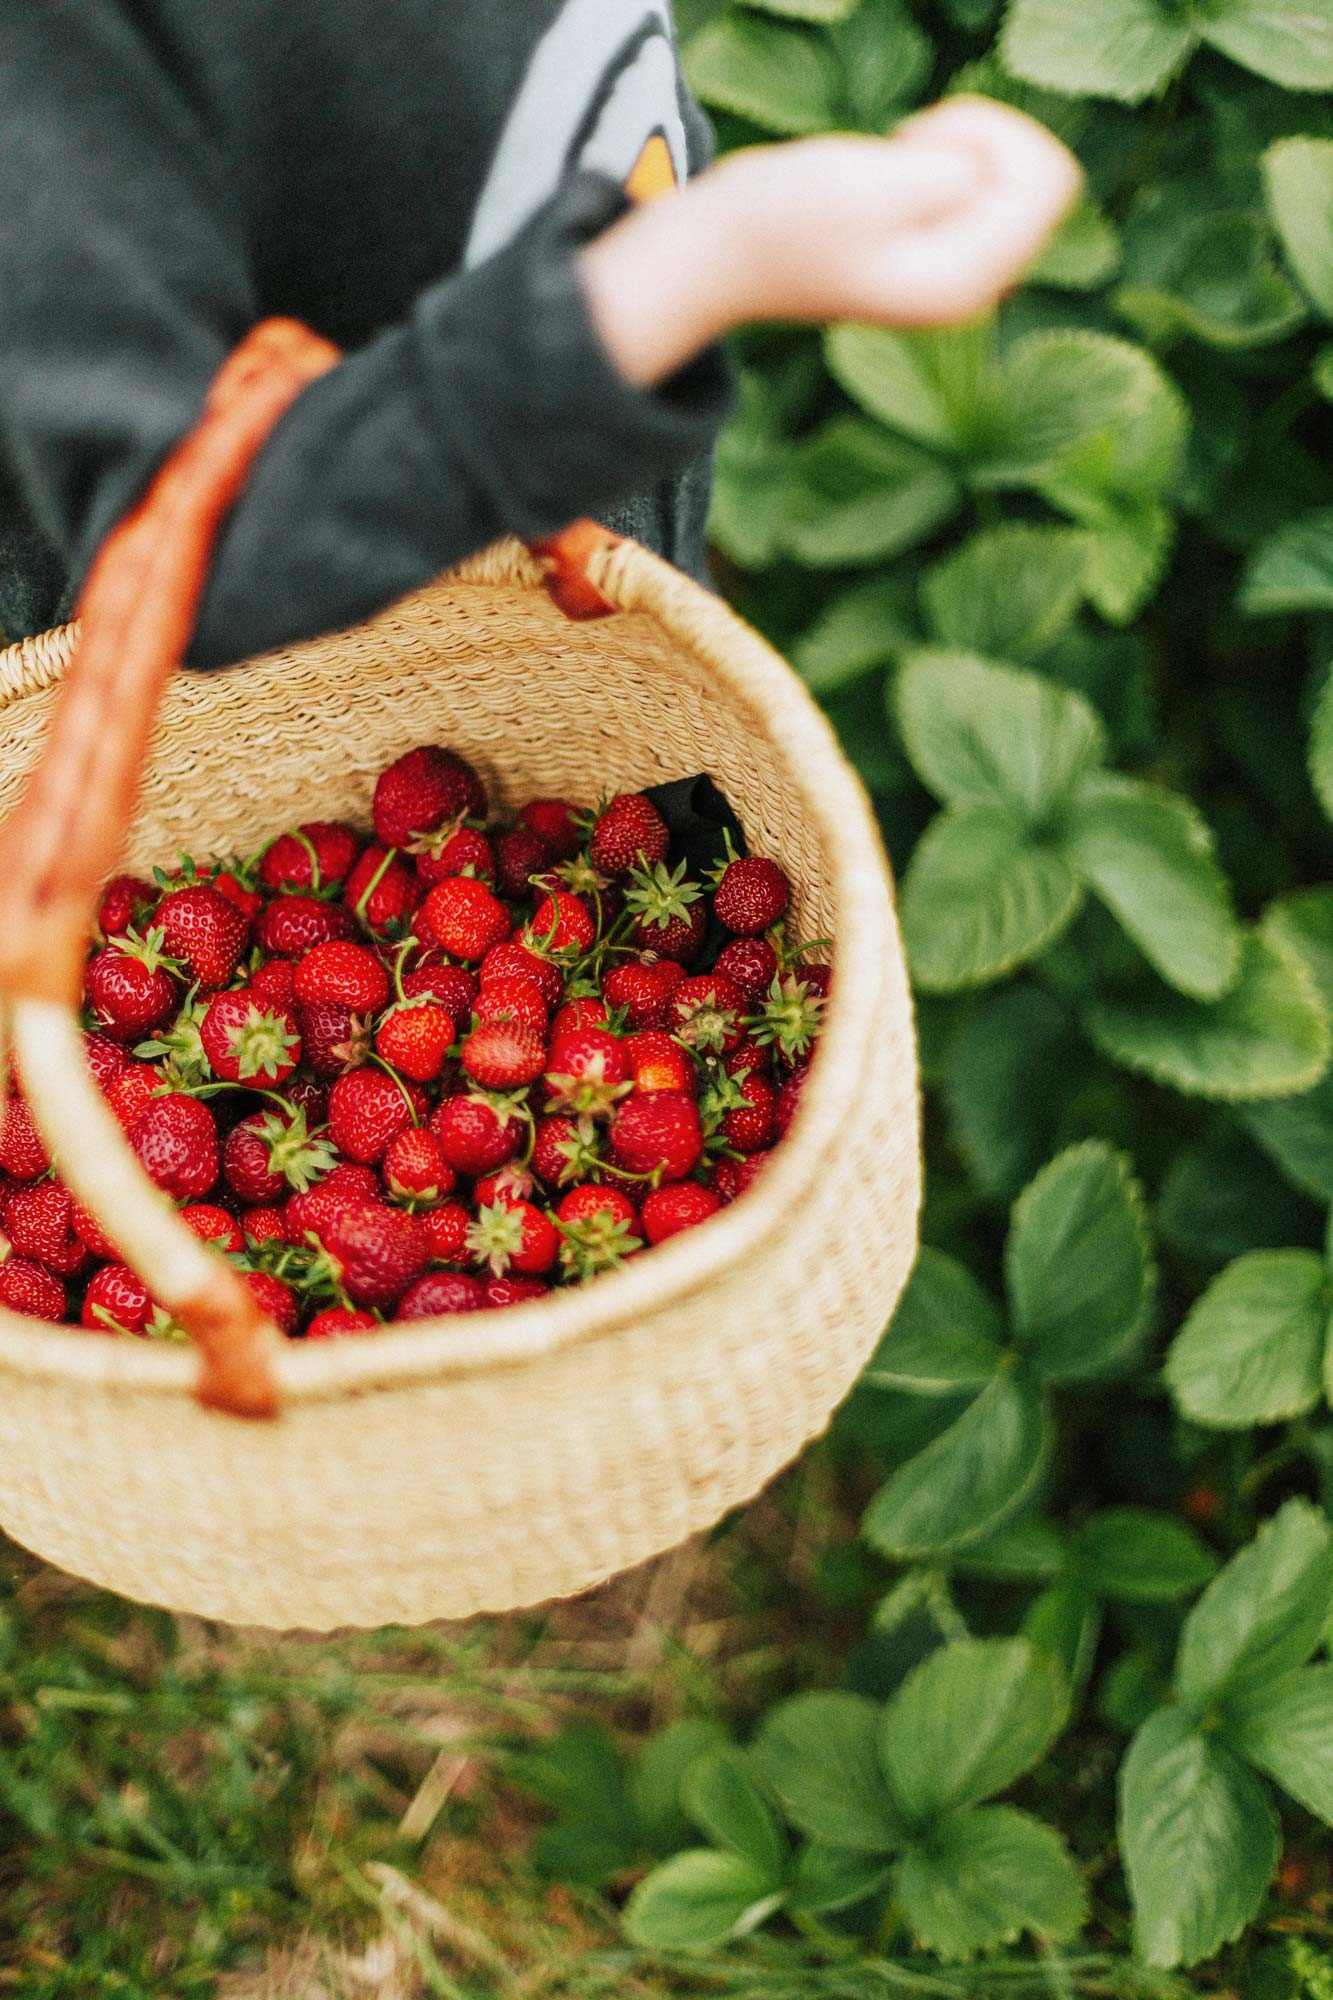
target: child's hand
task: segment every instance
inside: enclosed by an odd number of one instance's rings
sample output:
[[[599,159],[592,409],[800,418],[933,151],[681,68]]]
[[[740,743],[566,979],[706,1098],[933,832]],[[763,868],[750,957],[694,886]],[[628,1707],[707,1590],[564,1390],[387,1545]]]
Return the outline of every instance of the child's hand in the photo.
[[[660,380],[719,334],[747,321],[857,319],[901,327],[944,326],[967,320],[993,304],[1013,285],[1068,211],[1082,183],[1077,161],[1049,132],[1023,114],[989,100],[958,96],[904,123],[889,140],[834,136],[752,149],[731,156],[684,191],[625,218],[583,252],[581,266],[593,316],[611,356],[627,379],[643,384]]]

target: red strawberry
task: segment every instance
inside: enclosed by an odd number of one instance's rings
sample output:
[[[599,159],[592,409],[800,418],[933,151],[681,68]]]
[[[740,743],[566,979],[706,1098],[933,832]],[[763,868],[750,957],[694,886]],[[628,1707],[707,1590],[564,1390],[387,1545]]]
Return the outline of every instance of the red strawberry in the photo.
[[[0,1305],[14,1312],[54,1322],[64,1320],[67,1306],[65,1289],[61,1281],[38,1264],[19,1256],[9,1256],[0,1266]]]
[[[472,1219],[469,1209],[460,1202],[450,1201],[425,1212],[421,1219],[429,1242],[431,1261],[447,1263],[461,1262],[466,1254],[466,1238]]]
[[[318,1077],[335,1078],[359,1067],[368,1060],[371,1048],[370,1020],[341,1005],[315,1004],[297,1010],[305,1062]]]
[[[793,1072],[782,1085],[778,1093],[775,1108],[775,1128],[778,1139],[785,1136],[799,1106],[800,1099],[809,1071],[808,1065]]]
[[[357,925],[350,909],[340,902],[330,902],[299,894],[283,894],[274,899],[255,920],[255,935],[264,952],[274,956],[299,960],[320,944],[337,939],[351,939],[357,937]]]
[[[532,1154],[532,1168],[549,1187],[564,1186],[592,1172],[599,1163],[596,1129],[591,1121],[566,1115],[552,1115],[539,1119],[536,1126]]]
[[[83,1036],[85,1055],[90,1069],[99,1088],[105,1092],[113,1081],[129,1066],[129,1058],[116,1042],[96,1031],[85,1030]]]
[[[242,1247],[247,1243],[258,1246],[271,1241],[287,1242],[287,1224],[285,1210],[272,1204],[248,1207],[242,1211],[241,1226],[243,1230]]]
[[[640,793],[618,794],[596,818],[589,849],[590,858],[595,868],[609,875],[626,875],[637,863],[650,867],[666,859],[670,836],[665,821],[649,800]]]
[[[469,1019],[478,991],[477,976],[465,967],[442,962],[436,965],[418,966],[403,976],[402,989],[405,999],[429,998],[444,1008],[456,1023]]]
[[[342,1209],[332,1217],[325,1230],[324,1245],[347,1293],[359,1306],[391,1308],[425,1268],[429,1257],[429,1243],[420,1221],[414,1215],[381,1203],[367,1203]]]
[[[541,1034],[520,1022],[489,1021],[472,1030],[463,1041],[461,1051],[462,1067],[473,1080],[488,1089],[507,1090],[528,1084],[541,1074],[546,1062],[546,1044]]]
[[[477,1022],[515,1021],[544,1035],[547,1027],[548,1009],[541,991],[532,979],[522,975],[510,975],[485,980],[474,1005]]]
[[[310,1235],[322,1242],[326,1230],[333,1217],[345,1208],[361,1206],[381,1198],[378,1178],[370,1168],[351,1162],[340,1162],[322,1179],[306,1190],[290,1195],[284,1211],[285,1231],[289,1241],[296,1245],[304,1244]]]
[[[129,1135],[132,1146],[143,1167],[156,1184],[176,1199],[195,1200],[207,1194],[217,1181],[219,1170],[218,1134],[215,1119],[208,1106],[196,1098],[176,1091],[152,1098],[139,1114]]]
[[[345,1007],[356,1013],[377,1013],[387,1002],[391,989],[390,977],[382,961],[367,946],[347,940],[331,940],[312,949],[296,965],[293,977],[294,996],[301,1005],[330,1004]]]
[[[335,1307],[325,1309],[315,1314],[305,1330],[305,1339],[340,1338],[376,1330],[380,1323],[373,1314],[363,1309]]]
[[[247,1206],[267,1205],[284,1197],[292,1187],[300,1193],[335,1164],[333,1148],[325,1138],[311,1138],[304,1112],[298,1109],[289,1116],[276,1110],[252,1112],[231,1129],[224,1144],[222,1158],[224,1177],[229,1188]]]
[[[26,1101],[20,1097],[10,1097],[3,1104],[3,1117],[0,1121],[0,1168],[16,1180],[30,1180],[46,1172],[50,1162]]]
[[[786,973],[774,981],[769,993],[752,1016],[752,1037],[760,1046],[772,1047],[784,1064],[794,1067],[809,1056],[822,1027],[826,1001],[825,995],[811,975],[824,974],[826,991],[827,967],[809,967]]]
[[[181,1219],[203,1240],[216,1242],[222,1251],[239,1254],[245,1251],[245,1238],[235,1218],[224,1209],[214,1204],[193,1204],[180,1209]]]
[[[489,882],[494,879],[496,871],[495,857],[489,838],[479,830],[465,825],[452,829],[447,826],[431,837],[416,855],[417,874],[423,885],[432,886],[447,878],[466,874]]]
[[[707,926],[707,913],[699,885],[687,879],[686,864],[682,860],[673,871],[662,861],[651,867],[634,867],[623,903],[634,919],[630,941],[638,947],[682,963],[692,962],[702,946]]]
[[[715,973],[686,979],[677,987],[670,1004],[670,1022],[680,1039],[695,1049],[723,1053],[735,1047],[744,1037],[747,1000],[741,989],[723,975]]]
[[[121,1253],[105,1234],[98,1222],[82,1204],[71,1198],[71,1219],[74,1229],[80,1240],[93,1257],[117,1262]]]
[[[569,952],[580,955],[588,951],[596,939],[596,926],[593,918],[579,897],[569,892],[561,891],[546,895],[536,908],[532,921],[524,933],[524,942],[542,952]]]
[[[740,1078],[737,1086],[746,1104],[727,1111],[721,1121],[720,1133],[728,1146],[744,1154],[753,1154],[770,1147],[775,1137],[775,1112],[777,1093],[768,1079],[754,1071],[747,1071]]]
[[[645,1198],[642,1209],[643,1229],[649,1243],[655,1245],[706,1220],[720,1209],[722,1203],[718,1194],[694,1181],[685,1180],[655,1189]]]
[[[736,1193],[738,1198],[751,1187],[772,1154],[772,1149],[752,1153],[738,1165],[736,1179]]]
[[[483,960],[492,947],[509,937],[510,919],[503,905],[485,884],[470,877],[456,876],[436,884],[427,895],[421,911],[420,931],[454,957],[473,963]]]
[[[512,976],[525,977],[537,986],[548,1008],[559,1006],[564,987],[564,980],[559,968],[549,959],[530,949],[518,939],[507,939],[492,947],[487,953],[480,968],[481,985]],[[461,1011],[455,1018],[465,1018]]]
[[[264,1271],[248,1271],[241,1274],[244,1282],[264,1312],[278,1327],[281,1332],[289,1336],[295,1334],[299,1323],[301,1310],[299,1302],[291,1288],[271,1273]]]
[[[4,1227],[15,1253],[38,1262],[57,1275],[70,1276],[85,1263],[88,1250],[73,1228],[71,1197],[56,1180],[45,1180],[17,1187],[7,1194],[4,1211]]]
[[[302,1056],[302,1041],[297,1021],[289,1011],[265,1010],[255,1002],[249,990],[241,988],[215,994],[208,1003],[199,1028],[203,1048],[215,1076],[225,1081],[250,1084],[257,1089],[273,1089],[290,1076]]]
[[[551,1287],[539,1277],[490,1277],[485,1283],[485,1297],[487,1305],[494,1310],[520,1304],[548,1295]]]
[[[349,1159],[367,1165],[379,1162],[392,1139],[426,1113],[425,1097],[413,1085],[401,1085],[381,1070],[368,1068],[356,1069],[338,1078],[332,1088],[329,1105],[329,1133],[338,1150]]]
[[[546,1084],[552,1110],[578,1115],[603,1116],[631,1089],[630,1069],[621,1040],[604,1029],[593,1027],[565,1037],[551,1048],[546,1071]]]
[[[832,976],[831,968],[826,963],[801,961],[795,968],[796,975],[806,989],[807,994],[823,999],[827,998],[831,988]]]
[[[540,1275],[553,1267],[559,1251],[561,1237],[547,1214],[526,1201],[517,1200],[481,1206],[467,1234],[467,1249],[475,1261],[488,1267],[493,1276],[502,1277],[512,1270],[522,1275]]]
[[[375,1048],[380,1057],[393,1068],[417,1082],[428,1082],[439,1078],[446,1067],[448,1052],[455,1039],[455,1022],[443,1008],[428,1000],[419,1000],[392,1009],[382,1020],[375,1034]]]
[[[90,1329],[136,1335],[144,1333],[156,1309],[151,1295],[138,1275],[121,1263],[111,1262],[98,1267],[89,1281],[80,1313],[81,1324]]]
[[[630,1027],[637,1029],[661,1029],[666,1027],[671,996],[680,981],[680,968],[668,959],[650,962],[634,961],[615,966],[604,975],[603,990],[607,1001],[613,1007],[626,1010]]]
[[[512,1157],[519,1148],[524,1125],[506,1104],[499,1104],[476,1092],[452,1097],[442,1102],[430,1117],[430,1129],[438,1137],[447,1160],[459,1172],[473,1176],[493,1170]]]
[[[392,928],[404,925],[417,907],[422,893],[422,885],[414,870],[392,850],[373,845],[365,849],[349,874],[344,890],[344,904],[367,928],[378,934],[388,933]]]
[[[520,809],[519,819],[523,827],[536,834],[549,844],[557,861],[571,860],[580,848],[579,809],[566,800],[557,798],[531,800]]]
[[[707,1173],[706,1184],[717,1196],[721,1204],[725,1206],[735,1199],[738,1189],[740,1162],[730,1156],[722,1155],[715,1159]]]
[[[105,939],[122,934],[138,923],[142,915],[157,899],[159,892],[153,883],[131,874],[119,874],[111,878],[103,888],[96,918],[97,928]]]
[[[771,1049],[746,1037],[722,1058],[722,1069],[728,1077],[736,1078],[752,1071],[766,1076],[770,1074],[773,1066]]]
[[[250,931],[247,917],[217,889],[205,883],[195,883],[165,894],[154,915],[154,925],[163,931],[169,953],[186,965],[192,978],[204,992],[225,986],[233,975]]]
[[[295,1000],[294,964],[286,958],[275,958],[261,963],[252,974],[249,983],[250,993],[262,1007],[291,1011]]]
[[[715,967],[717,973],[731,980],[752,1001],[759,1001],[768,991],[779,970],[779,960],[772,944],[762,937],[735,937],[726,944],[718,955]]]
[[[576,1034],[587,1028],[604,1027],[609,1021],[610,1013],[606,1002],[597,995],[574,998],[561,1006],[551,1024],[550,1039],[553,1045],[568,1036]]]
[[[557,1210],[558,1219],[564,1224],[582,1223],[603,1215],[631,1230],[637,1230],[639,1223],[639,1215],[633,1203],[623,1190],[609,1186],[583,1185],[572,1189],[565,1194]]]
[[[530,1201],[536,1190],[536,1177],[530,1169],[514,1159],[498,1169],[477,1179],[473,1189],[473,1200],[476,1207],[515,1201]]]
[[[216,868],[209,872],[208,879],[221,895],[234,905],[248,920],[252,919],[263,906],[263,898],[260,892],[251,886],[248,880],[224,868]]]
[[[449,1271],[433,1271],[418,1279],[400,1299],[397,1316],[400,1320],[412,1321],[486,1309],[489,1303],[482,1282],[469,1274]]]
[[[452,1192],[458,1178],[445,1157],[438,1138],[426,1128],[410,1127],[395,1136],[386,1149],[382,1167],[384,1182],[390,1193],[405,1200],[435,1203]]]
[[[485,788],[476,770],[455,752],[436,746],[420,746],[399,757],[380,774],[374,792],[373,817],[377,837],[386,847],[409,848],[419,836],[432,834],[447,821],[466,817],[485,818],[488,804]]]
[[[723,872],[713,899],[714,912],[720,922],[737,935],[758,936],[782,918],[790,903],[791,887],[787,876],[776,862],[760,857],[750,856],[732,860]]]
[[[118,1042],[132,1041],[166,1021],[176,1007],[179,989],[172,975],[173,962],[165,956],[163,931],[156,927],[141,938],[133,931],[107,945],[90,960],[85,975],[85,988],[90,1005],[104,1034]]]
[[[560,1262],[567,1277],[581,1282],[614,1267],[643,1246],[638,1215],[633,1203],[618,1189],[607,1187],[579,1186],[566,1193],[559,1206],[558,1222],[561,1239]]]
[[[666,1181],[682,1180],[696,1166],[702,1150],[703,1138],[698,1109],[693,1100],[683,1093],[660,1092],[630,1097],[617,1107],[610,1129],[611,1152],[617,1164],[636,1174],[655,1175]]]
[[[342,823],[309,822],[281,834],[266,849],[257,867],[259,879],[269,890],[324,891],[345,880],[360,853],[362,841],[352,828]]]
[[[145,1107],[162,1091],[162,1075],[155,1065],[144,1062],[129,1063],[107,1087],[105,1093],[108,1104],[127,1133],[131,1130]],[[6,1166],[4,1146],[0,1140],[0,1166]]]
[[[502,895],[515,902],[523,901],[530,894],[530,878],[551,869],[558,857],[550,842],[528,826],[520,825],[499,836],[495,844],[495,874],[498,889]]]
[[[693,1060],[673,1037],[661,1030],[647,1030],[624,1038],[622,1048],[636,1091],[642,1093],[665,1091],[681,1092],[694,1095],[697,1089],[697,1074]]]

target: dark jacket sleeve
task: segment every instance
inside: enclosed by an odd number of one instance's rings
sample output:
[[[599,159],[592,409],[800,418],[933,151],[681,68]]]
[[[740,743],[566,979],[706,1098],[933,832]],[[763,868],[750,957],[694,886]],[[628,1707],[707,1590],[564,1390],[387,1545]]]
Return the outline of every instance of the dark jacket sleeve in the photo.
[[[710,352],[654,393],[634,390],[617,375],[596,338],[578,282],[576,249],[618,214],[624,198],[611,182],[584,175],[569,183],[505,251],[425,291],[402,323],[390,326],[300,396],[266,446],[221,538],[190,661],[208,667],[359,619],[505,531],[532,538],[649,488],[685,467],[711,438],[727,404],[725,366]],[[189,428],[223,356],[259,315],[237,203],[194,109],[138,42],[124,12],[92,0],[1,0],[0,101],[9,108],[0,123],[0,453],[14,470],[36,521],[77,576],[171,446]]]

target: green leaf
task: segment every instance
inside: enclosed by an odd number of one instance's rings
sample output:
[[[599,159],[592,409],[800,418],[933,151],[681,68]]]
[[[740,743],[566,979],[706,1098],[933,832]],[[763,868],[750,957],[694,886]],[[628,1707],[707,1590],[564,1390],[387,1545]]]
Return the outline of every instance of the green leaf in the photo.
[[[975,420],[990,337],[985,324],[937,333],[897,333],[874,327],[841,324],[825,334],[825,356],[830,373],[851,398],[872,417],[923,444],[945,452],[962,447]]]
[[[1136,1948],[1149,1965],[1196,1964],[1236,1936],[1257,1912],[1278,1860],[1280,1845],[1276,1817],[1262,1787],[1226,1746],[1197,1732],[1187,1713],[1165,1708],[1148,1719],[1133,1740],[1120,1774],[1120,1843],[1133,1900]]]
[[[989,386],[985,430],[972,461],[973,475],[989,486],[1036,485],[1066,511],[1074,511],[1080,500],[1159,496],[1180,470],[1188,424],[1183,398],[1148,352],[1129,342],[1084,328],[1059,328],[1028,333],[1009,347]]]
[[[830,24],[842,21],[857,8],[861,0],[741,0],[741,4],[764,13],[819,24]]]
[[[1068,1697],[1064,1676],[1055,1660],[1020,1639],[959,1640],[934,1652],[910,1674],[884,1710],[879,1741],[879,1758],[892,1796],[908,1826],[920,1830],[967,1806],[974,1806],[1006,1789],[1040,1760],[1066,1720]]]
[[[1151,279],[1126,282],[1115,294],[1115,309],[1146,339],[1159,345],[1186,336],[1220,349],[1243,349],[1269,344],[1286,336],[1306,319],[1305,303],[1275,261],[1271,234],[1262,215],[1250,209],[1228,209],[1191,217],[1165,239]]]
[[[1144,1329],[1154,1283],[1143,1202],[1128,1159],[1100,1141],[1089,1141],[1060,1153],[1029,1185],[1017,1202],[1006,1247],[1005,1270],[1016,1338],[1039,1377],[1054,1381],[1091,1379],[1115,1370],[1133,1353]]]
[[[863,1521],[863,1535],[879,1552],[902,1559],[930,1555],[966,1546],[990,1535],[1035,1491],[1048,1451],[1048,1420],[1043,1401],[1034,1389],[1009,1374],[995,1376],[954,1423],[895,1472],[870,1502]]]
[[[1017,1939],[1025,1931],[1056,1941],[1073,1937],[1086,1921],[1087,1905],[1081,1877],[1058,1833],[1026,1813],[1007,1806],[987,1806],[955,1815],[934,1829],[928,1841],[911,1848],[895,1869],[897,1893],[904,1918],[922,1945],[946,1960],[959,1960]]]
[[[1312,1087],[1329,1064],[1329,1023],[1304,967],[1260,935],[1245,938],[1237,982],[1215,1003],[1199,1003],[1165,989],[1143,997],[1095,1000],[1086,1012],[1086,1026],[1094,1044],[1110,1059],[1189,1095],[1235,1101],[1289,1095]]]
[[[791,135],[814,133],[837,124],[840,76],[830,46],[821,36],[804,25],[788,24],[733,10],[693,34],[683,51],[683,67],[692,91],[704,102],[747,119],[770,131]]]
[[[1294,1096],[1265,1101],[1238,1108],[1237,1120],[1294,1186],[1318,1201],[1333,1202],[1333,1075],[1327,1074],[1310,1090]]]
[[[918,844],[902,882],[900,911],[914,982],[925,992],[949,992],[994,981],[1041,954],[1070,923],[1082,902],[1082,886],[1055,847],[1037,844],[1014,816],[1001,806],[977,803],[938,814]]]
[[[941,1251],[924,1246],[890,1324],[861,1378],[863,1385],[930,1395],[980,1387],[994,1375],[1001,1359],[1002,1318],[997,1307],[965,1266]]]
[[[1085,781],[1074,803],[1066,836],[1068,856],[1093,890],[1105,902],[1164,980],[1197,999],[1214,999],[1227,989],[1239,969],[1241,938],[1224,877],[1216,861],[1210,830],[1188,800],[1132,778],[1098,774]]]
[[[965,1571],[1009,1580],[1046,1581],[1061,1577],[1068,1568],[1071,1553],[1067,1535],[1050,1522],[1029,1518],[1013,1523],[979,1546],[972,1547],[958,1557],[956,1567]]]
[[[1186,1523],[1172,1515],[1132,1506],[1104,1508],[1085,1521],[1077,1536],[1078,1561],[1083,1574],[1098,1593],[1133,1603],[1171,1603],[1194,1593],[1210,1581],[1217,1569],[1217,1561]]]
[[[1115,271],[1120,261],[1120,246],[1116,230],[1096,203],[1085,193],[1028,270],[1028,282],[1077,291],[1092,290],[1102,285]]]
[[[1263,153],[1262,164],[1268,206],[1289,264],[1309,297],[1327,319],[1333,320],[1333,140],[1294,137],[1278,140]]]
[[[1262,543],[1249,560],[1242,579],[1238,601],[1241,611],[1256,616],[1333,609],[1333,506],[1302,515],[1283,524]]]
[[[995,804],[1009,807],[1029,825],[1038,829],[1059,816],[1078,783],[1105,755],[1105,733],[1097,714],[1082,697],[1036,674],[987,662],[965,653],[923,650],[908,656],[897,679],[897,711],[905,746],[916,773],[942,799],[952,805]]]
[[[1065,1106],[1086,1067],[1086,1054],[1076,1037],[1067,1011],[1055,998],[1031,982],[1015,982],[983,997],[954,1043],[942,1085],[953,1137],[981,1191],[990,1196],[1011,1199],[1055,1148]]]
[[[752,1751],[756,1767],[780,1801],[790,1821],[812,1839],[832,1847],[878,1856],[897,1849],[903,1830],[878,1764],[879,1706],[860,1695],[833,1691],[798,1694],[768,1713]]]
[[[1333,342],[1327,343],[1318,350],[1312,363],[1312,377],[1316,390],[1326,400],[1333,402]]]
[[[1162,575],[1174,538],[1174,519],[1165,507],[1149,500],[1103,501],[1094,493],[1084,498],[1072,484],[1060,497],[1052,489],[1049,494],[1055,504],[1064,504],[1082,522],[1087,551],[1085,585],[1090,599],[1109,623],[1124,624],[1131,620],[1152,595]]]
[[[1200,1709],[1225,1697],[1263,1683],[1304,1664],[1317,1645],[1333,1592],[1333,1535],[1325,1518],[1305,1501],[1290,1500],[1214,1579],[1186,1620],[1176,1664],[1176,1685],[1182,1700]]]
[[[1059,1660],[1072,1692],[1081,1693],[1091,1669],[1102,1627],[1102,1609],[1094,1594],[1078,1582],[1058,1582],[1042,1592],[1028,1605],[1019,1630],[1033,1646]]]
[[[710,536],[723,553],[742,568],[759,570],[776,560],[787,504],[791,446],[776,427],[770,401],[756,373],[747,370],[739,372],[737,406],[718,440],[709,528]]]
[[[910,586],[897,577],[874,576],[839,593],[791,648],[791,659],[809,688],[821,698],[835,692],[871,668],[880,666],[919,643]]]
[[[921,592],[926,619],[939,644],[1020,664],[1040,656],[1065,633],[1081,604],[1088,553],[1084,535],[1066,528],[1009,522],[982,531],[926,571]]]
[[[635,1887],[624,1910],[624,1927],[632,1943],[649,1950],[705,1949],[754,1929],[780,1906],[782,1896],[774,1891],[761,1871],[739,1856],[706,1848],[679,1852],[649,1874]]]
[[[770,1888],[780,1887],[787,1860],[786,1841],[769,1805],[754,1782],[745,1753],[733,1747],[724,1747],[695,1762],[685,1775],[681,1800],[688,1815],[714,1845],[746,1860],[768,1879]]]
[[[1310,1812],[1333,1825],[1333,1666],[1325,1664],[1296,1670],[1273,1681],[1255,1685],[1227,1708],[1224,1726],[1227,1740],[1237,1753],[1266,1774]]]
[[[792,1908],[818,1915],[843,1910],[880,1894],[890,1881],[891,1863],[886,1857],[811,1843],[799,1852],[789,1885],[788,1902]]]
[[[836,567],[877,561],[917,544],[956,509],[962,492],[952,472],[937,456],[855,417],[836,417],[799,444],[793,453],[783,541],[790,553],[813,567]]]
[[[1326,814],[1333,819],[1333,664],[1325,675],[1312,718],[1308,752],[1308,766],[1313,787]]]
[[[1333,888],[1317,886],[1292,892],[1269,905],[1262,923],[1262,933],[1278,947],[1296,956],[1306,969],[1315,985],[1326,1011],[1333,1015]]]
[[[1004,62],[1015,75],[1048,88],[1069,93],[1110,97],[1134,104],[1157,91],[1184,62],[1196,43],[1193,31],[1154,0],[1085,0],[1075,9],[1062,0],[1011,0],[999,44]]]
[[[833,41],[841,66],[846,107],[853,125],[872,132],[882,132],[912,102],[931,71],[933,52],[931,42],[917,25],[902,0],[860,0],[852,13],[834,32]]]
[[[723,1747],[727,1739],[721,1724],[712,1718],[684,1717],[649,1737],[629,1779],[629,1796],[648,1845],[662,1852],[687,1845],[692,1834],[681,1803],[684,1780],[691,1766],[701,1758]]]
[[[1216,49],[1244,67],[1293,91],[1326,90],[1333,86],[1333,17],[1314,0],[1214,0],[1199,16],[1199,33]]]
[[[1155,1214],[1161,1237],[1183,1253],[1206,1264],[1219,1265],[1250,1250],[1283,1246],[1301,1238],[1309,1219],[1306,1204],[1274,1172],[1267,1161],[1241,1134],[1218,1134],[1204,1144],[1179,1150],[1162,1184]]]

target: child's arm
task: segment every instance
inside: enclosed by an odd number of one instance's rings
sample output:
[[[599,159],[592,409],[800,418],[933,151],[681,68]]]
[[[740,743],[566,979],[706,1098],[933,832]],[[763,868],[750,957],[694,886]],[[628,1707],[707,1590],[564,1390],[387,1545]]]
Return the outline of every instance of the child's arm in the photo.
[[[645,387],[666,378],[714,339],[745,321],[859,319],[901,327],[949,325],[990,307],[1015,282],[1071,205],[1081,184],[1078,163],[1050,133],[1022,114],[988,100],[962,97],[946,101],[906,123],[890,141],[836,136],[752,149],[727,158],[675,197],[628,214],[580,253],[581,275],[595,325],[622,377]]]

